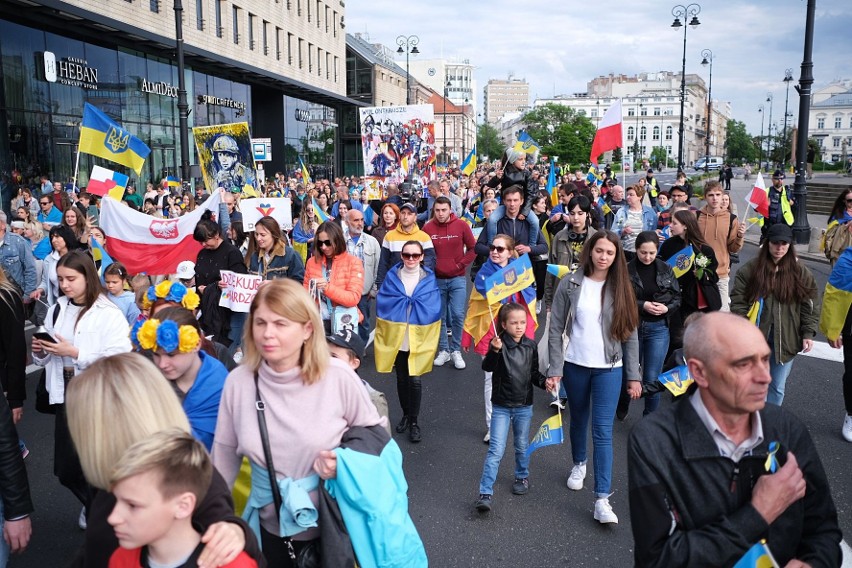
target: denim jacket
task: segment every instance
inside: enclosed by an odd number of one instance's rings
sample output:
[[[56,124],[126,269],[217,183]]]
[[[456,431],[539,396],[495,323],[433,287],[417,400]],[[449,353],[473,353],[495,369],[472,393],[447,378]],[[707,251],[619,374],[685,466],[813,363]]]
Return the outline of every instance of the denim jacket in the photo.
[[[0,265],[10,280],[20,287],[24,295],[28,295],[36,289],[36,268],[31,248],[24,238],[7,230],[0,244]]]

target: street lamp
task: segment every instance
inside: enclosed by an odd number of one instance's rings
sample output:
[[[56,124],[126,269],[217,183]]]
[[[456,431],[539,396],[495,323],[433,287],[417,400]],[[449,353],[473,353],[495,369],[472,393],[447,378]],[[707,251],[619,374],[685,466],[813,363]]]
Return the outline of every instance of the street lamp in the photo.
[[[773,97],[771,93],[767,93],[767,97],[766,102],[770,103],[770,107],[769,120],[767,127],[767,166],[772,159],[771,147],[772,139],[772,120],[773,102]],[[776,132],[777,135],[777,129]]]
[[[705,172],[709,172],[709,170],[711,124],[712,118],[712,77],[713,55],[712,50],[706,49],[701,52],[702,58],[701,65],[706,67],[709,63],[709,80],[708,93],[707,116],[707,122],[705,136]]]
[[[466,111],[469,100],[466,96],[464,100],[464,105],[462,108],[462,129],[463,133],[462,140],[462,151],[461,158],[462,160],[466,159],[467,155],[466,148]]]
[[[641,111],[642,104],[640,99],[639,105],[636,112],[636,118],[635,135],[633,149],[634,147],[634,161],[637,162],[639,161],[640,146],[639,139],[639,115]]]
[[[445,172],[449,167],[449,161],[447,153],[447,126],[446,105],[447,99],[449,92],[448,93],[450,85],[451,87],[451,83],[448,79],[444,87],[443,108],[443,150],[445,166]]]
[[[764,113],[764,109],[763,105],[759,105],[758,111],[761,115],[761,123],[760,146],[760,158],[758,166],[758,171],[762,171],[763,167],[763,142],[764,120],[765,116]]]
[[[795,202],[793,208],[794,216],[793,233],[797,244],[804,244],[809,242],[811,233],[807,212],[806,160],[808,149],[807,137],[809,129],[809,113],[811,105],[811,91],[814,80],[813,75],[813,43],[816,0],[807,0],[807,8],[804,45],[799,84],[795,87],[799,95],[799,108],[798,123],[799,139],[796,150],[795,159],[796,174],[793,194]]]
[[[643,107],[644,109],[644,104],[640,102],[639,106],[640,110],[641,123],[640,136],[640,153],[642,158],[644,159],[645,144],[647,137],[647,133],[645,130],[644,121],[644,116],[642,113]],[[644,140],[641,136],[641,132],[645,131],[646,134]]]
[[[699,4],[694,3],[686,6],[680,5],[676,5],[671,12],[675,19],[671,25],[672,28],[677,29],[683,27],[684,35],[683,44],[682,75],[679,130],[678,157],[678,171],[682,171],[684,166],[683,159],[684,125],[685,93],[685,79],[686,57],[687,35],[687,27],[690,26],[694,28],[701,24],[696,16],[700,13],[701,8]],[[685,25],[689,18],[688,26]],[[681,21],[681,16],[683,19],[683,24]]]
[[[415,35],[409,36],[401,36],[403,35],[397,37],[396,41],[399,46],[397,52],[400,55],[404,53],[406,57],[406,104],[411,105],[410,94],[410,86],[409,82],[410,78],[409,71],[409,54],[416,55],[420,53],[417,47],[419,43],[419,37]]]
[[[176,51],[178,78],[177,106],[179,114],[179,131],[181,162],[181,182],[189,180],[190,174],[189,142],[188,129],[189,106],[187,98],[187,92],[185,83],[184,42],[182,30],[183,11],[182,0],[174,0],[174,5],[176,33]]]
[[[786,170],[787,156],[787,143],[788,139],[787,126],[788,110],[789,92],[790,84],[793,80],[792,69],[788,68],[785,72],[785,76],[783,80],[786,84],[785,108],[784,119],[783,142],[783,169]],[[792,157],[792,148],[791,150],[791,159]]]

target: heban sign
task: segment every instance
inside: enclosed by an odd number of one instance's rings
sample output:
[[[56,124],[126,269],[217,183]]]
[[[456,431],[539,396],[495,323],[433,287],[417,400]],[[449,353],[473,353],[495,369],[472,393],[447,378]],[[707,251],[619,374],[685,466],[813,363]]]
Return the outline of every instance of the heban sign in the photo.
[[[85,89],[98,90],[98,69],[89,66],[86,60],[81,58],[69,57],[57,60],[55,54],[46,50],[43,55],[44,71],[45,80],[49,82],[58,83],[65,85],[81,87]]]

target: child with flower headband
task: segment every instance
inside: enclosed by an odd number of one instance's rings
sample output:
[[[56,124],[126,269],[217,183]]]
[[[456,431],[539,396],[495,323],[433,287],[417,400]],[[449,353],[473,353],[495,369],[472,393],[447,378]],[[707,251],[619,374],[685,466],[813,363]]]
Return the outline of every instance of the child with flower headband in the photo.
[[[189,419],[193,434],[209,451],[212,446],[221,394],[228,371],[216,357],[214,348],[203,336],[197,320],[190,310],[180,307],[165,307],[156,311],[148,320],[137,322],[131,332],[131,340],[137,349],[150,353],[153,361],[173,387]]]
[[[164,306],[181,306],[193,312],[200,303],[200,298],[196,292],[179,282],[174,282],[166,280],[158,284],[150,286],[142,299],[142,307],[152,316],[156,313]]]

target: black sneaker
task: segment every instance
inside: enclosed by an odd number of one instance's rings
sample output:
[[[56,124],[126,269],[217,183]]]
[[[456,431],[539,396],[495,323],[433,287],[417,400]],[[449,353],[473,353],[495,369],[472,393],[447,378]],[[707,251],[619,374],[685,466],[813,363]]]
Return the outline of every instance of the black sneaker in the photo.
[[[403,417],[396,426],[396,433],[404,433],[409,427],[409,420],[408,416],[403,416]]]
[[[529,490],[529,479],[527,478],[520,479],[516,478],[513,484],[512,489],[512,493],[515,495],[522,495],[526,494]]]
[[[479,498],[475,505],[476,509],[481,513],[489,512],[491,509],[492,499],[492,495],[488,494],[480,494]]]
[[[422,440],[420,429],[418,423],[411,423],[409,429],[409,438],[410,442],[414,443],[418,443]]]

